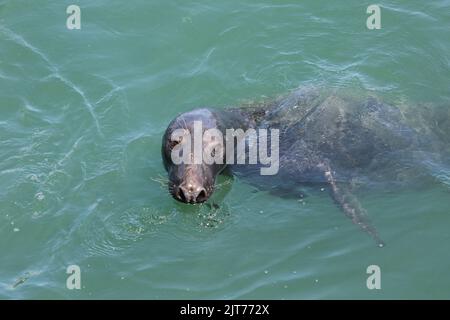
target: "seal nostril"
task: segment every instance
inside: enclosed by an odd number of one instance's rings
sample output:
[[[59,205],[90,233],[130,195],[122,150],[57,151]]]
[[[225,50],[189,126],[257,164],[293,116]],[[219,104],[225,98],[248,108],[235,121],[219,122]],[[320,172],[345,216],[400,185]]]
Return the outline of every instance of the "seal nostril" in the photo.
[[[181,201],[186,203],[187,202],[188,202],[186,198],[186,196],[182,188],[178,188],[177,195],[178,199]]]
[[[206,190],[204,189],[202,189],[198,194],[195,200],[197,201],[195,202],[203,202],[207,200]]]

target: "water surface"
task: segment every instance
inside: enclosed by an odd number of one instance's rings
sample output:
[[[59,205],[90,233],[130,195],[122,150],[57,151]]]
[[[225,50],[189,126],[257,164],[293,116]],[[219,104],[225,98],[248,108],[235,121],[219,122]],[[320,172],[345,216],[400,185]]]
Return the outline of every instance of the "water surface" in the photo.
[[[340,212],[327,194],[318,192],[304,200],[278,198],[238,180],[221,179],[224,196],[219,208],[188,206],[173,201],[162,184],[166,175],[160,159],[161,136],[170,120],[177,114],[199,106],[224,107],[266,97],[274,97],[300,85],[339,87],[349,90],[374,92],[395,104],[413,108],[448,108],[450,104],[449,82],[450,68],[450,1],[381,1],[382,30],[367,30],[366,25],[368,1],[257,1],[196,1],[78,1],[82,14],[81,30],[66,29],[68,1],[0,1],[0,299],[125,298],[151,299],[180,298],[218,299],[225,298],[307,299],[388,298],[450,298],[450,231],[450,168],[432,167],[437,182],[428,186],[362,194],[360,199],[387,245],[381,250]],[[65,269],[75,263],[82,271],[82,290],[67,290]],[[366,268],[375,263],[382,271],[382,290],[368,290]]]

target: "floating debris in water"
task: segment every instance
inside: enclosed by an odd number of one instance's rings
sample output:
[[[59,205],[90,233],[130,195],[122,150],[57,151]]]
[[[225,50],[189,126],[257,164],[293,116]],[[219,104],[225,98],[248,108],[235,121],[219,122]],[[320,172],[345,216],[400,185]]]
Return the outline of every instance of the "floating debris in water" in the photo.
[[[27,272],[22,276],[20,276],[17,280],[12,286],[12,288],[15,288],[24,283],[29,279],[32,274],[28,272]]]
[[[37,175],[35,174],[31,174],[27,176],[27,178],[34,182],[39,182],[39,179]]]
[[[14,227],[13,232],[18,232],[21,230],[19,228],[15,228]]]
[[[39,201],[41,201],[45,199],[45,197],[43,193],[42,192],[38,192],[35,196],[35,198]]]
[[[22,277],[20,278],[14,283],[12,287],[15,288],[24,283],[28,278]]]

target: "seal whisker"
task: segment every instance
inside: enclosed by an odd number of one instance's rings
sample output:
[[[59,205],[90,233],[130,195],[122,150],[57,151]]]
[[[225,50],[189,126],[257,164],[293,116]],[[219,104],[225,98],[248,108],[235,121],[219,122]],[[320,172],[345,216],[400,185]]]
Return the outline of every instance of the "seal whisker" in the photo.
[[[169,182],[170,182],[168,178],[161,176],[163,175],[159,175],[156,177],[149,178],[153,181],[159,184],[160,188],[164,189],[165,190]]]

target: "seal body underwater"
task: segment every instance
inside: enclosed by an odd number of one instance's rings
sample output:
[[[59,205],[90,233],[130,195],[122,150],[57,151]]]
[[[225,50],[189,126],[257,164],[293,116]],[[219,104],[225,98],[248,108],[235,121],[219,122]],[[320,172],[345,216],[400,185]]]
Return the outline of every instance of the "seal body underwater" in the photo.
[[[412,121],[401,109],[384,103],[375,97],[362,97],[314,88],[300,88],[276,100],[242,107],[220,110],[205,108],[197,109],[177,116],[169,125],[163,137],[162,152],[164,165],[169,175],[169,191],[175,199],[187,203],[197,203],[206,201],[214,191],[214,185],[217,175],[227,169],[240,178],[257,187],[283,196],[300,197],[302,186],[326,188],[335,202],[353,222],[373,237],[379,246],[383,246],[383,242],[370,222],[364,209],[351,190],[355,182],[372,187],[379,184],[386,189],[386,178],[392,188],[428,179],[426,165],[432,162],[444,162],[450,159],[449,141],[441,138],[447,136],[440,127],[433,128],[430,123],[434,121]],[[260,175],[261,164],[227,165],[225,161],[220,164],[173,164],[170,151],[184,139],[173,140],[170,136],[175,130],[181,128],[192,133],[194,121],[201,121],[204,129],[215,128],[224,133],[229,128],[279,129],[279,172],[275,175]],[[214,142],[203,138],[203,149]],[[225,150],[221,156],[227,157]]]

